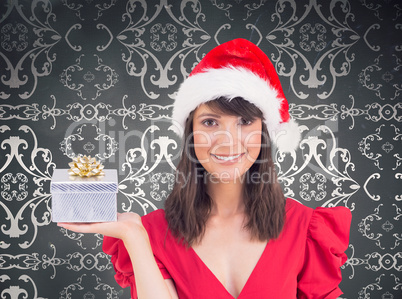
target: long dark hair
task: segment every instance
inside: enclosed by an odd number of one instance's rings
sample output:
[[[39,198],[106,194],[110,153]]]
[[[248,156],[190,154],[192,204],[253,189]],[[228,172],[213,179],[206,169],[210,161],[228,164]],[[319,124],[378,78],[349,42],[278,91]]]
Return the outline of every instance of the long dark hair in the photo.
[[[165,202],[165,216],[171,231],[178,240],[189,246],[200,241],[205,233],[205,228],[213,202],[207,192],[205,181],[206,171],[195,157],[193,137],[193,122],[194,110],[189,114],[185,125],[181,156],[176,171],[176,180],[172,191]],[[272,158],[269,135],[265,123],[262,123],[261,151],[255,163],[247,170],[243,197],[247,216],[245,227],[250,231],[252,238],[264,241],[278,238],[285,222],[285,200],[283,192],[278,182]],[[219,98],[205,103],[211,110],[229,115],[239,116],[247,120],[253,120],[257,118],[263,119],[263,115],[260,109],[242,98],[234,98],[229,101],[225,98]],[[253,182],[248,178],[260,178],[258,182]]]

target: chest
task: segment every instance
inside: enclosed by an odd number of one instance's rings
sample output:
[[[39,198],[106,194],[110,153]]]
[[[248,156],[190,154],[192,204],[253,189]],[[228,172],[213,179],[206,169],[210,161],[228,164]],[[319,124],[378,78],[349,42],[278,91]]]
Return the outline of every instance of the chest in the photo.
[[[246,284],[249,278],[265,250],[267,242],[252,240],[248,231],[244,230],[241,226],[223,226],[218,229],[207,229],[201,243],[193,246],[193,249],[200,259],[216,278],[233,297],[237,298]]]

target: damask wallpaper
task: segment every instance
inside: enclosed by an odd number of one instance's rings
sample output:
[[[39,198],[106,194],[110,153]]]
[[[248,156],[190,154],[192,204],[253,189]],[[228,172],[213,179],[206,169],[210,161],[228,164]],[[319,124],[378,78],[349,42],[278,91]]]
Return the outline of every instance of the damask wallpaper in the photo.
[[[205,54],[217,45],[237,37],[245,38],[259,45],[274,63],[290,105],[291,116],[300,123],[303,139],[298,150],[290,154],[274,153],[279,178],[286,194],[311,207],[346,206],[353,214],[348,260],[342,268],[342,298],[402,298],[402,210],[401,100],[402,80],[402,3],[396,0],[201,0],[152,0],[0,0],[0,7],[0,220],[0,298],[130,298],[129,289],[121,289],[113,279],[114,271],[109,257],[101,251],[102,236],[78,234],[58,227],[51,220],[50,179],[55,168],[68,168],[67,163],[79,153],[98,157],[108,168],[117,169],[119,174],[118,211],[136,211],[142,215],[161,207],[172,188],[181,142],[169,128],[173,99],[178,86]]]

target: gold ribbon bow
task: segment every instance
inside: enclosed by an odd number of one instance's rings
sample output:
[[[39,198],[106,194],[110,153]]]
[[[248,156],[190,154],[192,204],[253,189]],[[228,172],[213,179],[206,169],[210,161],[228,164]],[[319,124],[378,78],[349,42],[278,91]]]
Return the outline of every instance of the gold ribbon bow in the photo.
[[[103,169],[104,167],[101,163],[94,158],[91,158],[91,156],[82,155],[78,155],[78,156],[73,158],[73,162],[70,162],[68,165],[72,168],[67,171],[71,175],[78,175],[82,177],[101,176],[104,175]]]

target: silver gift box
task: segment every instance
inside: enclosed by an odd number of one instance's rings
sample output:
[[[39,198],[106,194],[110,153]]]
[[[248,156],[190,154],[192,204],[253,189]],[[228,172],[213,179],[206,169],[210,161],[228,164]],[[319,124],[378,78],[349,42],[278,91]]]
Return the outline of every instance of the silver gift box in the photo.
[[[104,169],[105,176],[94,176],[90,177],[70,176],[67,169],[55,169],[51,181],[52,207],[52,222],[105,222],[117,220],[117,197],[118,185],[117,170],[111,169]]]

